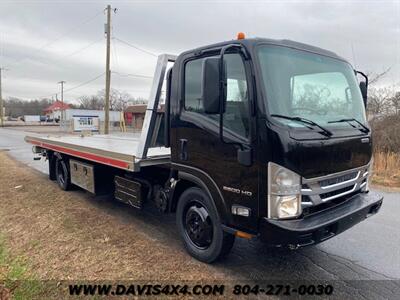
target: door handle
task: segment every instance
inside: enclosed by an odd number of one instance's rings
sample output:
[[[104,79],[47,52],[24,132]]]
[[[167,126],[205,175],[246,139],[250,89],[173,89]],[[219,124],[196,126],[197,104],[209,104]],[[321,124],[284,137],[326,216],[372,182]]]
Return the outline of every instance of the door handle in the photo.
[[[180,141],[180,152],[179,157],[181,160],[185,160],[185,162],[188,158],[187,149],[187,139],[182,139],[178,140]]]

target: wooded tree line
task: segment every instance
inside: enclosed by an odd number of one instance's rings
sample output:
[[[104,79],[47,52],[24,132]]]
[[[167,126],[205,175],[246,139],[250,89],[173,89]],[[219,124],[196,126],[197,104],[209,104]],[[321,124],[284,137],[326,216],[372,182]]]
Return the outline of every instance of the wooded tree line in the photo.
[[[46,98],[44,99],[24,100],[14,97],[9,97],[4,100],[5,115],[15,118],[25,115],[43,115],[45,109],[51,105],[54,101],[51,99]],[[130,105],[147,103],[147,100],[143,98],[136,98],[130,95],[129,93],[120,91],[115,89],[110,89],[110,110],[123,111]],[[85,95],[80,97],[73,103],[70,102],[71,99],[67,99],[66,103],[70,104],[71,108],[103,110],[105,101],[104,97],[105,93],[104,88],[93,95]]]
[[[25,115],[43,115],[43,110],[49,106],[50,106],[52,102],[51,99],[34,100],[28,101],[24,100],[14,97],[7,97],[4,102],[5,112],[5,116],[9,116],[15,118]]]
[[[369,89],[368,94],[369,92],[368,99],[368,112],[371,118],[376,118],[383,117],[389,115],[396,115],[400,114],[400,87],[396,86],[388,86],[387,87],[373,88]]]
[[[147,102],[147,100],[143,98],[136,98],[132,97],[129,93],[120,91],[115,89],[110,89],[110,109],[117,111],[123,111],[130,105],[138,104],[142,104]],[[78,107],[82,109],[88,109],[103,110],[105,102],[105,93],[104,89],[98,92],[94,95],[88,95],[82,96],[77,99],[79,103]]]
[[[374,150],[380,152],[387,152],[400,153],[400,88],[393,86],[391,87],[373,88],[369,90],[368,105],[368,114],[370,126],[372,127]]]
[[[368,92],[368,99],[367,112],[370,125],[372,128],[374,152],[378,152],[393,153],[400,154],[400,84],[395,85],[378,87],[377,84],[390,70],[389,68],[378,75],[372,76],[370,74],[370,82]]]

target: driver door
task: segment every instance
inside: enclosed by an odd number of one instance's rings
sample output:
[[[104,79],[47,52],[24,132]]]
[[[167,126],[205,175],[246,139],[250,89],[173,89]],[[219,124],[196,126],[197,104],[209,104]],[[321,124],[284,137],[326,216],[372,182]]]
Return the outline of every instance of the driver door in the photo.
[[[252,215],[248,217],[238,216],[232,216],[234,224],[248,228],[256,226],[254,215],[258,212],[257,201],[257,169],[254,162],[251,166],[244,166],[238,162],[237,155],[238,145],[221,142],[219,135],[219,114],[205,114],[201,97],[202,63],[205,57],[199,58],[195,57],[187,60],[183,65],[183,100],[180,114],[177,116],[176,141],[178,145],[178,154],[173,156],[173,160],[191,170],[211,179],[218,188],[230,213],[232,205],[237,205],[248,207]],[[229,142],[235,142],[250,146],[252,138],[252,122],[250,117],[249,78],[243,58],[239,53],[229,53],[224,56],[226,65],[227,85],[227,96],[226,111],[223,116],[224,122],[224,141]]]

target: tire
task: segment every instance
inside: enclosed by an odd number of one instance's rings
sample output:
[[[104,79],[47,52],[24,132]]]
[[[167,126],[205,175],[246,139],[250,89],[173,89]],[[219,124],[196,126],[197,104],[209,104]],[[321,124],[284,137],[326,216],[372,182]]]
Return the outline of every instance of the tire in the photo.
[[[227,233],[222,230],[220,219],[212,201],[204,191],[199,188],[193,187],[183,192],[178,202],[176,216],[177,226],[184,243],[186,250],[195,258],[200,261],[207,263],[211,263],[221,258],[229,253],[234,244],[235,236]]]
[[[57,157],[56,160],[55,164],[55,168],[56,180],[60,188],[65,191],[69,190],[71,187],[69,165],[68,161],[64,160],[61,158]]]

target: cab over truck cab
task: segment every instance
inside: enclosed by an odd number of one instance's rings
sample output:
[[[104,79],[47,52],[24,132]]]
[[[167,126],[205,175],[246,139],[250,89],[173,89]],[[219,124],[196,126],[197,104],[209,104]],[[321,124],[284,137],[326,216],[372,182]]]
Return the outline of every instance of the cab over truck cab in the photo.
[[[231,247],[233,236],[259,237],[271,245],[297,247],[315,244],[334,236],[378,211],[383,198],[368,191],[368,175],[371,158],[371,136],[365,116],[366,87],[364,82],[358,85],[355,72],[347,61],[328,51],[287,40],[242,39],[185,52],[179,56],[172,70],[169,102],[170,114],[171,169],[178,171],[176,178],[196,184],[182,195],[178,205],[177,222],[189,252],[201,260],[211,261]],[[217,239],[221,244],[218,251],[211,251]]]
[[[185,52],[178,56],[173,66],[167,73],[167,93],[164,117],[157,124],[155,112],[158,106],[160,79],[150,98],[140,144],[150,147],[139,148],[134,161],[142,159],[140,167],[133,166],[131,170],[109,167],[106,162],[91,164],[105,175],[100,177],[113,183],[116,198],[137,207],[148,201],[154,201],[162,211],[176,213],[177,225],[187,250],[194,257],[205,262],[211,262],[227,254],[233,245],[235,237],[260,239],[273,246],[301,247],[318,243],[333,237],[377,212],[382,205],[382,197],[369,191],[368,186],[372,150],[370,129],[365,114],[367,78],[358,85],[356,72],[346,60],[329,51],[303,44],[286,40],[254,39],[238,39]],[[70,161],[75,157],[41,143],[36,145],[49,157],[54,166],[53,178],[63,177],[65,186],[72,169]],[[168,159],[157,163],[145,155],[154,150],[155,141],[161,141],[163,149],[170,149]],[[165,68],[155,72],[157,77],[164,78]]]

